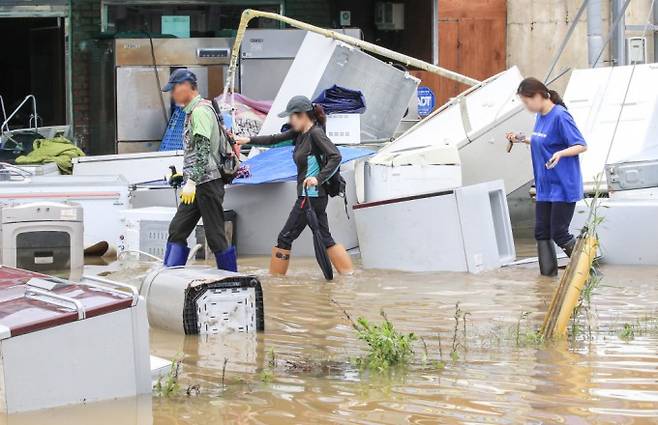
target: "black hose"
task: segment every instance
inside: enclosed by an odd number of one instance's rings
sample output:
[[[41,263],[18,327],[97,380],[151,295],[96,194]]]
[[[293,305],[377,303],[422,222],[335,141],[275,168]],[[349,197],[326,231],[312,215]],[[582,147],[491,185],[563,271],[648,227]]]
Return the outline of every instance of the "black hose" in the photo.
[[[162,111],[165,124],[165,132],[167,126],[169,122],[167,115],[167,110],[161,91],[159,75],[154,48],[153,40],[150,33],[145,29],[145,33],[149,39],[153,70],[154,70],[156,86],[157,90],[158,96],[160,100]]]

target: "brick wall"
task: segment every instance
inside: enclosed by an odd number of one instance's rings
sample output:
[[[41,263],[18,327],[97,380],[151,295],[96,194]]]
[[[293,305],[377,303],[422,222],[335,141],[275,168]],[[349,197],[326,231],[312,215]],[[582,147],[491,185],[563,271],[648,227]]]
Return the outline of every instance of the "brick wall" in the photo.
[[[89,133],[89,107],[89,56],[87,47],[90,39],[100,32],[100,19],[101,15],[100,0],[73,0],[71,13],[72,69],[72,95],[73,117],[73,127],[76,140],[79,146],[84,149],[88,149],[90,141]]]

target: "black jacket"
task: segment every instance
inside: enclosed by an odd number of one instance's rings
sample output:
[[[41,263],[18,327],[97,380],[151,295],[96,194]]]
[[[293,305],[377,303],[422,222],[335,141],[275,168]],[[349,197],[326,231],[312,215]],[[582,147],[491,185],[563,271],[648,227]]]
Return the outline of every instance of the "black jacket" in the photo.
[[[289,140],[293,140],[294,147],[293,152],[293,159],[297,168],[297,196],[303,196],[303,181],[308,177],[315,176],[320,184],[318,188],[318,196],[326,196],[326,192],[322,186],[338,169],[341,163],[342,158],[339,151],[320,126],[315,125],[308,131],[304,133],[299,133],[293,130],[289,130],[285,132],[273,135],[250,137],[250,144],[259,145],[272,145]],[[318,165],[314,166],[318,157],[320,160]],[[309,164],[311,164],[311,169],[309,174]]]

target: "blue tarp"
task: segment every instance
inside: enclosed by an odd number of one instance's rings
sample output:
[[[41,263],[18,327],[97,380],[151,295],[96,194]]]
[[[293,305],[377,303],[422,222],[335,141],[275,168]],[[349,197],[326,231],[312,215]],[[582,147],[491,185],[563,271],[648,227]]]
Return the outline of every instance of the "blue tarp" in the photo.
[[[365,98],[361,92],[357,90],[352,90],[335,85],[330,88],[323,91],[313,102],[321,105],[327,114],[346,113],[361,114],[365,112],[366,108]]]
[[[257,184],[295,180],[297,172],[292,157],[293,146],[284,146],[286,147],[272,148],[244,162],[248,166],[251,174],[249,178],[234,179],[233,184]],[[343,147],[338,147],[342,157],[342,164],[359,158],[371,156],[375,151],[365,148]]]

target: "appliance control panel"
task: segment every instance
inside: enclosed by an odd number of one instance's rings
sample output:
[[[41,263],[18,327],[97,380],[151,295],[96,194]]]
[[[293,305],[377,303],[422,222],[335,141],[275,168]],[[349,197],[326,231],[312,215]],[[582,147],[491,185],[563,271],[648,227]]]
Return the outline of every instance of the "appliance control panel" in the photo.
[[[230,55],[230,48],[220,48],[204,47],[202,48],[197,48],[197,58],[228,58]]]

